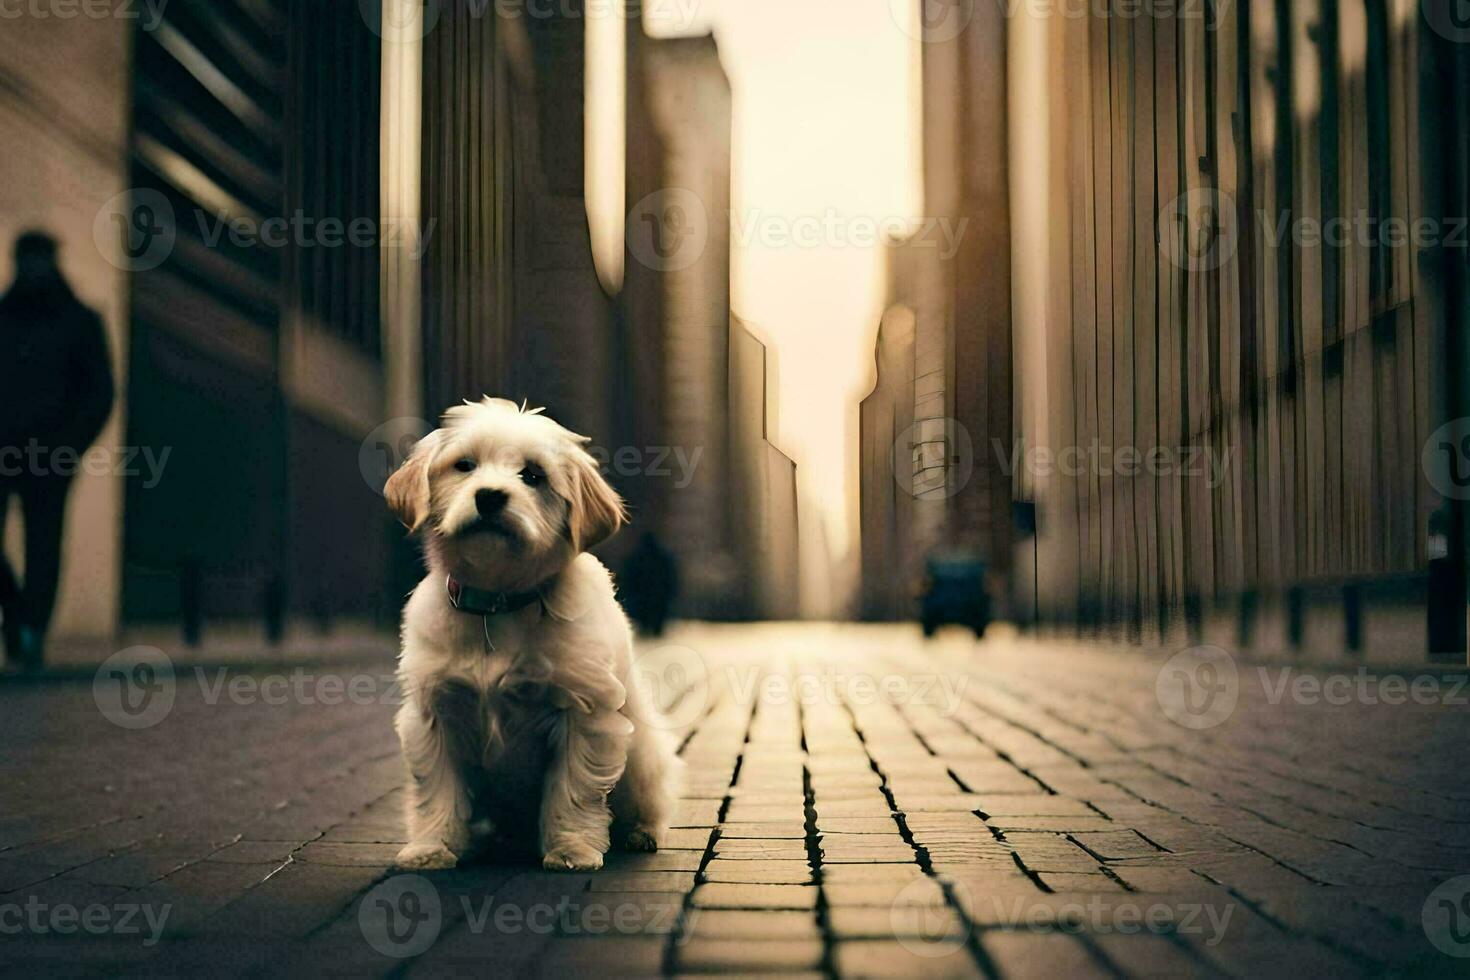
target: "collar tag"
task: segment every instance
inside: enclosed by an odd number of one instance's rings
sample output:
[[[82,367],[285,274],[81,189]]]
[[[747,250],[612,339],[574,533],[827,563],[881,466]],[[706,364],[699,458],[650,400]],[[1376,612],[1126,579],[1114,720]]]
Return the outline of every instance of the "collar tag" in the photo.
[[[541,599],[538,591],[518,593],[482,590],[466,586],[451,577],[446,575],[446,590],[451,605],[458,611],[484,616],[489,616],[518,611]]]

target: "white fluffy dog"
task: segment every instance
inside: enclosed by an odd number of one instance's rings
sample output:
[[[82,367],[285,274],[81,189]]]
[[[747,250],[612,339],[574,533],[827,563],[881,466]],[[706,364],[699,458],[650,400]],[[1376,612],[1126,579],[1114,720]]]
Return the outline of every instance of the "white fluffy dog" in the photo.
[[[614,833],[629,850],[656,851],[673,809],[679,764],[657,708],[631,679],[631,633],[604,566],[586,551],[616,532],[626,521],[623,503],[605,482],[581,438],[540,413],[497,398],[450,408],[441,428],[423,438],[384,489],[390,507],[410,530],[422,533],[429,573],[404,608],[399,676],[406,696],[395,723],[409,772],[407,819],[409,842],[396,857],[401,869],[452,868],[472,845],[492,830],[535,837],[547,869],[585,871],[600,868]]]

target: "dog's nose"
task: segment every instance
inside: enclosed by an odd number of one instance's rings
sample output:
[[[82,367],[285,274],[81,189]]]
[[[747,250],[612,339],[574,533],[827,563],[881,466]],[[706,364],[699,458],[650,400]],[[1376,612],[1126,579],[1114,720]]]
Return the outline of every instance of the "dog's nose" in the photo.
[[[478,513],[483,516],[494,516],[504,509],[508,501],[508,496],[504,491],[486,488],[478,490],[475,495],[475,502]]]

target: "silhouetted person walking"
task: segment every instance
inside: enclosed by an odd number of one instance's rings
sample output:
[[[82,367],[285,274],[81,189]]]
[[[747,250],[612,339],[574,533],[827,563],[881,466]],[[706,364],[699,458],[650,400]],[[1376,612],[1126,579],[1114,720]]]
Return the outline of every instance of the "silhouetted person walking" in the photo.
[[[678,590],[678,575],[676,558],[658,539],[654,533],[645,531],[633,553],[627,559],[619,584],[624,607],[642,633],[655,636],[662,635],[674,599]]]
[[[66,501],[72,475],[79,469],[81,457],[97,437],[111,412],[114,391],[105,333],[100,317],[77,300],[57,265],[57,242],[42,232],[26,232],[15,243],[15,282],[0,301],[0,528],[13,497],[19,499],[25,535],[24,584],[0,552],[0,612],[7,657],[28,668],[40,667],[57,592]]]

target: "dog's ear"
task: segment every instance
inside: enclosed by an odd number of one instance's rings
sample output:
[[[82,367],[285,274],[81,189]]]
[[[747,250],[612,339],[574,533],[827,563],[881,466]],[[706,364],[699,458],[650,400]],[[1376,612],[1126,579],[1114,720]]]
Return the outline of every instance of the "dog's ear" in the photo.
[[[603,477],[594,458],[579,446],[574,446],[567,455],[570,474],[568,527],[572,548],[578,552],[587,551],[609,538],[624,526],[628,519],[624,503]]]
[[[428,435],[421,439],[402,466],[390,476],[384,488],[384,496],[390,509],[399,520],[411,533],[418,531],[428,516],[431,500],[429,477],[429,468],[437,443],[437,432]]]

